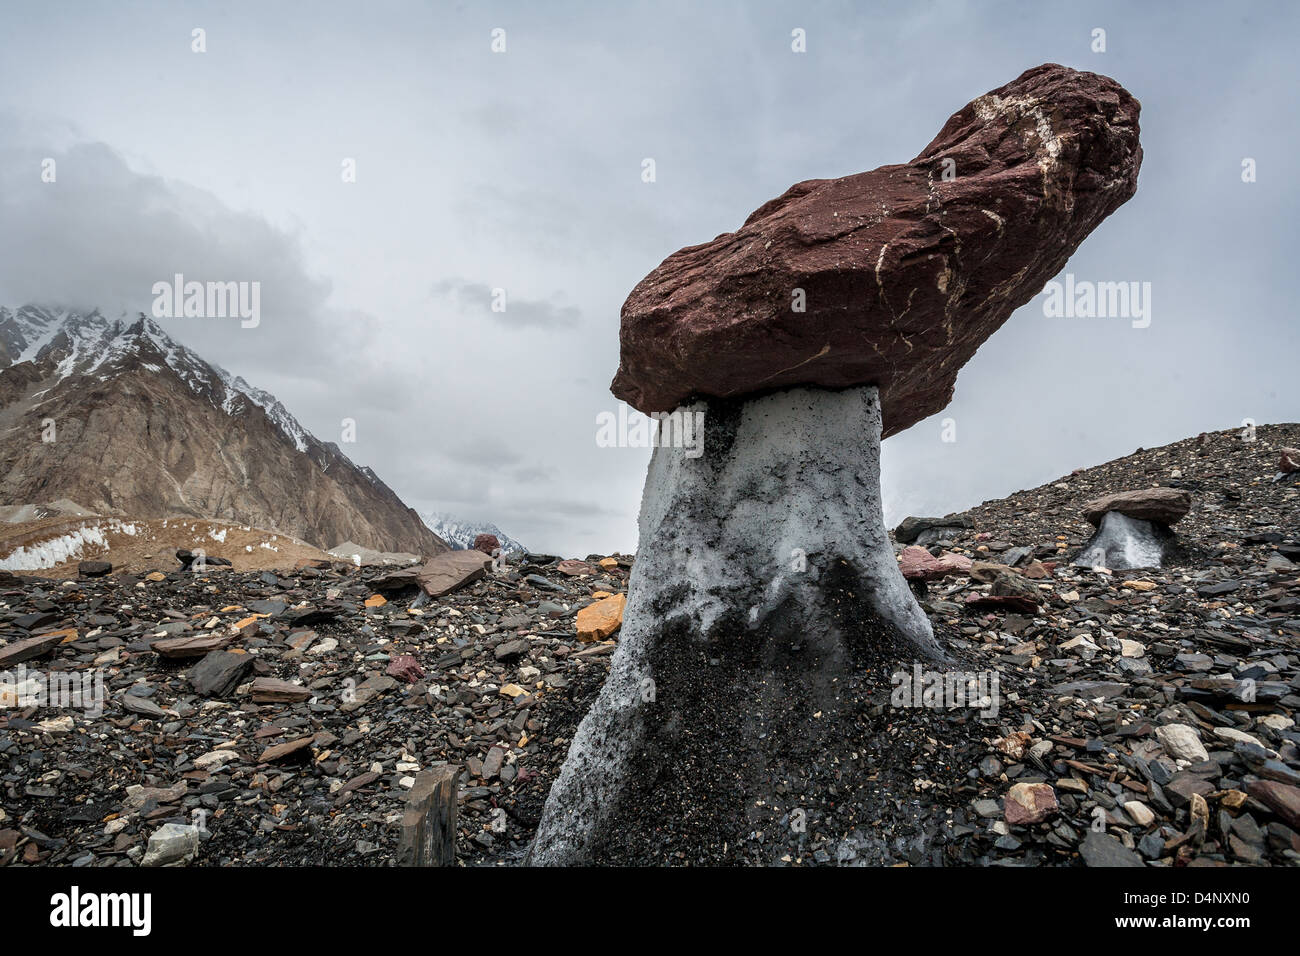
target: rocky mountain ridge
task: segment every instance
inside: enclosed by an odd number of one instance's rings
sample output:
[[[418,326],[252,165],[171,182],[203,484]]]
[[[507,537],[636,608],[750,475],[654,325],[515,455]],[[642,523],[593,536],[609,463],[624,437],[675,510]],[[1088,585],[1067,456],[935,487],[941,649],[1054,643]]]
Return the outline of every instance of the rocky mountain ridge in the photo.
[[[449,549],[369,468],[356,466],[334,443],[317,440],[271,393],[254,387],[171,339],[157,323],[142,314],[111,319],[98,312],[28,305],[17,309],[0,308],[0,451],[6,464],[0,475],[0,504],[23,505],[67,497],[102,515],[148,518],[178,515],[219,518],[281,531],[325,549],[348,539],[376,549],[435,554]]]

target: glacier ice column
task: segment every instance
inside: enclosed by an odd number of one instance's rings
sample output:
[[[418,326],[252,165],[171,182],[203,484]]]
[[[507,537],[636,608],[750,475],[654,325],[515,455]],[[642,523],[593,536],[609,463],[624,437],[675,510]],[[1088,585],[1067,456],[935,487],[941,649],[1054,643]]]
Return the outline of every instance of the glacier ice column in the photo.
[[[668,832],[679,823],[651,782],[666,762],[695,767],[706,775],[740,772],[745,793],[763,792],[779,775],[790,752],[813,742],[801,738],[784,747],[784,714],[834,712],[864,655],[944,658],[928,621],[903,578],[882,518],[879,480],[881,409],[877,388],[868,386],[837,390],[796,388],[746,400],[698,402],[684,411],[704,413],[704,454],[692,459],[682,448],[656,447],[651,458],[639,518],[640,544],[630,580],[628,606],[607,682],[578,730],[543,811],[528,861],[537,865],[600,862],[602,847],[632,826]],[[742,806],[723,822],[744,820]]]

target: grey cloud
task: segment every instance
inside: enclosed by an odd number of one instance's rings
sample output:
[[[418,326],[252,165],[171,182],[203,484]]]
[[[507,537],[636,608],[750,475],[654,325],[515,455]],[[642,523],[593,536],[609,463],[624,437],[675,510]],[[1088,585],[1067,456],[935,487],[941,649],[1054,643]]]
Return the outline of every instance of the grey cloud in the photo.
[[[488,318],[512,327],[571,328],[580,324],[581,314],[577,307],[561,305],[552,301],[522,298],[513,296],[506,285],[492,287],[484,283],[457,279],[444,279],[434,284],[432,291],[437,296],[447,299],[468,314]],[[494,301],[502,301],[503,307],[498,311],[493,308]]]
[[[350,338],[349,324],[334,321],[327,306],[330,282],[308,275],[297,241],[258,216],[233,210],[212,194],[184,183],[133,170],[119,153],[104,143],[84,143],[48,153],[55,164],[56,181],[44,183],[39,175],[45,152],[27,143],[13,142],[14,126],[0,121],[0,220],[6,224],[0,239],[0,299],[9,304],[36,302],[100,309],[107,314],[152,312],[154,282],[170,282],[177,273],[196,280],[260,282],[262,321],[256,328],[240,329],[236,320],[168,318],[158,320],[167,332],[212,360],[251,371],[276,361],[287,349],[308,359],[303,368],[326,366],[341,353],[334,345]]]
[[[513,501],[508,511],[519,514],[538,514],[563,517],[592,518],[615,517],[623,513],[621,508],[602,505],[587,499],[527,498],[519,497]]]
[[[506,444],[503,440],[493,437],[482,437],[467,441],[454,442],[446,450],[447,457],[466,465],[473,465],[487,468],[498,469],[513,465],[521,460],[520,452]]]
[[[514,480],[522,484],[548,484],[556,481],[557,469],[553,467],[546,467],[534,466],[517,468],[512,473]]]

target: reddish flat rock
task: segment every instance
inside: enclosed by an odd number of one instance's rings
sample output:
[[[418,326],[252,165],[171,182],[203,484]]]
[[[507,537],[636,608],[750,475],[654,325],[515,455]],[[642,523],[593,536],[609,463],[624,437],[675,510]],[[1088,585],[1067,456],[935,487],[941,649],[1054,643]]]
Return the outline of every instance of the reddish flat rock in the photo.
[[[309,748],[313,738],[309,736],[304,736],[291,741],[267,747],[259,757],[259,762],[265,763],[278,761],[290,756],[301,753]]]
[[[921,546],[909,546],[900,553],[900,566],[904,577],[910,580],[931,580],[943,578],[951,574],[969,574],[972,564],[971,558],[949,552],[945,552],[936,558]]]
[[[409,683],[414,683],[424,677],[425,673],[413,655],[406,654],[393,657],[386,669],[386,673],[390,676],[404,680]]]
[[[1190,493],[1180,489],[1155,487],[1109,494],[1087,502],[1084,506],[1084,515],[1092,525],[1099,525],[1106,512],[1116,511],[1135,519],[1159,522],[1166,525],[1172,525],[1187,514],[1190,509],[1192,501]]]
[[[952,116],[929,145],[911,162],[837,179],[803,181],[756,210],[739,230],[672,254],[634,289],[622,308],[620,365],[612,393],[645,413],[672,410],[692,396],[732,397],[798,385],[833,387],[879,385],[885,437],[898,432],[948,405],[958,371],[989,336],[1057,274],[1088,233],[1135,192],[1140,156],[1137,100],[1110,78],[1046,63],[972,102]]]

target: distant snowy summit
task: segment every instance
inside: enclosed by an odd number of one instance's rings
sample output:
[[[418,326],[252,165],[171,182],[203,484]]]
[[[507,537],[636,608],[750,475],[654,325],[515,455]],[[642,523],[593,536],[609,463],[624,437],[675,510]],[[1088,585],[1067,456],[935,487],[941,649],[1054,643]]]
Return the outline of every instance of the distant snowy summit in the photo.
[[[479,534],[488,534],[496,536],[503,551],[510,552],[514,551],[525,552],[530,550],[521,543],[508,535],[492,523],[464,521],[442,512],[423,512],[419,515],[426,526],[454,549],[465,550],[472,548],[475,540]]]

